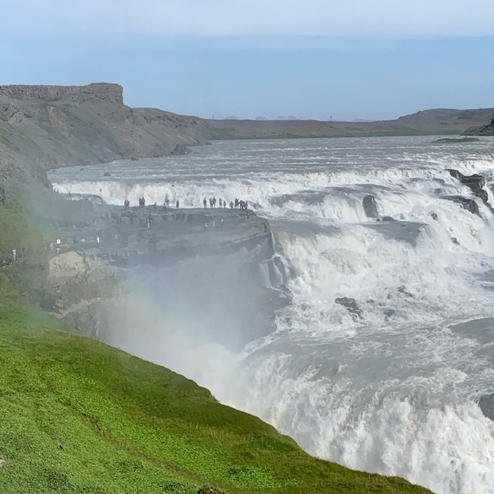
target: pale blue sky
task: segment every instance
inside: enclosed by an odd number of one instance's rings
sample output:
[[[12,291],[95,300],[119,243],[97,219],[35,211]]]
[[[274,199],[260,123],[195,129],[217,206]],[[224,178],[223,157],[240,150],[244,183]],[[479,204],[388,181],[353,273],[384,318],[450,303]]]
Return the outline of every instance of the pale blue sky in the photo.
[[[0,34],[0,84],[80,84],[99,81],[120,82],[124,87],[125,102],[132,106],[154,106],[180,113],[221,118],[231,114],[241,117],[292,115],[321,119],[385,119],[431,107],[472,108],[493,106],[493,56],[494,40],[491,23],[493,7],[491,0],[435,0],[410,2],[349,0],[345,3],[319,0],[187,0],[95,1],[27,0],[23,2],[0,0],[0,7],[11,19]]]

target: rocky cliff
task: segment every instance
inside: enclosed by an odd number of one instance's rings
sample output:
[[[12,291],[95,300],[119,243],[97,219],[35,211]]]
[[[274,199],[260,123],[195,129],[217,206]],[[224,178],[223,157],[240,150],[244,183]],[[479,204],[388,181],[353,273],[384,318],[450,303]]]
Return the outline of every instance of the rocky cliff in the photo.
[[[51,310],[82,332],[118,346],[132,337],[132,328],[140,328],[150,313],[154,315],[146,326],[153,326],[156,320],[187,317],[186,328],[197,327],[203,337],[233,349],[241,348],[245,343],[273,331],[276,312],[288,302],[283,265],[275,253],[269,223],[251,212],[245,213],[235,209],[166,209],[152,206],[126,209],[122,207],[99,205],[87,210],[85,214],[76,218],[72,215],[58,216],[52,226],[61,242],[60,253],[51,258],[49,269],[49,280],[55,303]]]
[[[20,85],[0,86],[0,184],[9,179],[19,182],[29,181],[47,183],[43,170],[67,164],[86,164],[131,158],[152,157],[185,152],[187,146],[206,143],[207,131],[203,121],[194,117],[181,116],[156,109],[144,108],[131,108],[123,104],[123,88],[117,84],[98,83],[84,86],[34,86]]]
[[[494,117],[493,117],[488,124],[485,125],[480,127],[472,127],[468,129],[464,132],[465,135],[469,135],[490,136],[494,136]]]

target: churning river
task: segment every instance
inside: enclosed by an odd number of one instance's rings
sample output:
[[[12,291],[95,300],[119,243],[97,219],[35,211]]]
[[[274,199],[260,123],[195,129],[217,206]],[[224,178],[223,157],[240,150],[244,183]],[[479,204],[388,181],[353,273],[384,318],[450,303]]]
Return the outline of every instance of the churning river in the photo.
[[[494,393],[493,304],[494,272],[494,214],[472,191],[450,175],[447,169],[484,175],[490,204],[494,205],[492,188],[494,165],[492,138],[466,143],[437,143],[430,137],[394,137],[224,141],[192,149],[192,154],[54,170],[50,175],[55,189],[62,193],[98,195],[109,204],[122,204],[127,197],[133,205],[143,195],[148,203],[162,204],[165,195],[185,207],[202,207],[203,198],[246,199],[256,212],[270,221],[277,252],[285,267],[291,303],[277,313],[275,332],[250,343],[238,354],[211,344],[200,366],[185,357],[177,361],[161,358],[161,362],[207,386],[220,401],[257,415],[296,439],[309,453],[358,469],[401,476],[441,494],[491,494],[494,483],[494,424],[477,405],[482,396]],[[479,207],[478,215],[463,208],[457,197],[473,198]]]

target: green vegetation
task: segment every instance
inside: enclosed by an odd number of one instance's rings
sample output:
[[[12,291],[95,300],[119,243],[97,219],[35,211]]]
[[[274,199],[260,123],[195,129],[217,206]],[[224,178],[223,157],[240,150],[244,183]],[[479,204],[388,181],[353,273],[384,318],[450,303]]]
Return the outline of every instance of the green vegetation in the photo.
[[[434,141],[434,143],[458,143],[475,142],[480,140],[478,138],[468,137],[463,137],[459,138],[441,138]]]
[[[257,418],[219,404],[206,389],[164,368],[139,359],[96,341],[71,332],[41,311],[4,303],[0,308],[0,411],[0,456],[6,463],[0,470],[0,483],[3,493],[82,493],[87,494],[120,493],[196,493],[201,486],[213,485],[228,493],[425,493],[429,491],[400,479],[353,471],[337,465],[310,457],[291,440]]]
[[[45,241],[37,223],[34,219],[21,204],[26,203],[26,196],[18,189],[10,189],[5,200],[7,207],[0,205],[0,265],[11,261],[13,257],[12,250],[16,249],[18,263],[0,266],[0,301],[24,301],[33,302],[33,297],[40,301],[45,297],[44,285],[46,260]]]

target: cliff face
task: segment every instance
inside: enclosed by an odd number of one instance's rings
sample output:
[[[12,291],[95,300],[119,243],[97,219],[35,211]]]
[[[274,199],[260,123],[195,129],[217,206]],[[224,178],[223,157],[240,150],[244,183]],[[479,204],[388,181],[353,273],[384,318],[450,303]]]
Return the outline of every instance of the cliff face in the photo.
[[[466,135],[492,136],[494,135],[494,117],[493,117],[488,124],[485,125],[481,127],[473,127],[468,129],[463,133]]]
[[[0,85],[0,96],[23,101],[35,99],[40,100],[45,102],[68,101],[79,103],[85,103],[89,101],[101,100],[123,105],[123,87],[117,84],[99,83],[94,83],[84,86],[59,86],[49,85],[43,86],[21,85]]]
[[[183,116],[155,109],[141,108],[133,109],[123,104],[122,87],[116,84],[97,83],[84,86],[30,86],[22,85],[0,86],[0,184],[9,179],[19,182],[30,181],[48,183],[43,172],[48,168],[72,164],[87,164],[132,158],[151,157],[184,152],[186,146],[206,143],[206,127],[199,118]]]
[[[99,205],[77,221],[69,216],[62,222],[60,217],[56,223],[57,234],[62,243],[63,252],[50,260],[49,277],[56,303],[52,310],[80,331],[117,346],[127,345],[136,337],[135,328],[143,326],[143,320],[153,314],[148,324],[150,333],[160,319],[164,325],[169,318],[187,321],[185,328],[199,328],[202,337],[236,350],[248,342],[273,330],[276,311],[288,302],[289,294],[286,288],[283,265],[275,253],[268,221],[253,214],[245,215],[238,210],[222,209],[196,209],[172,210],[154,206],[128,209]]]

